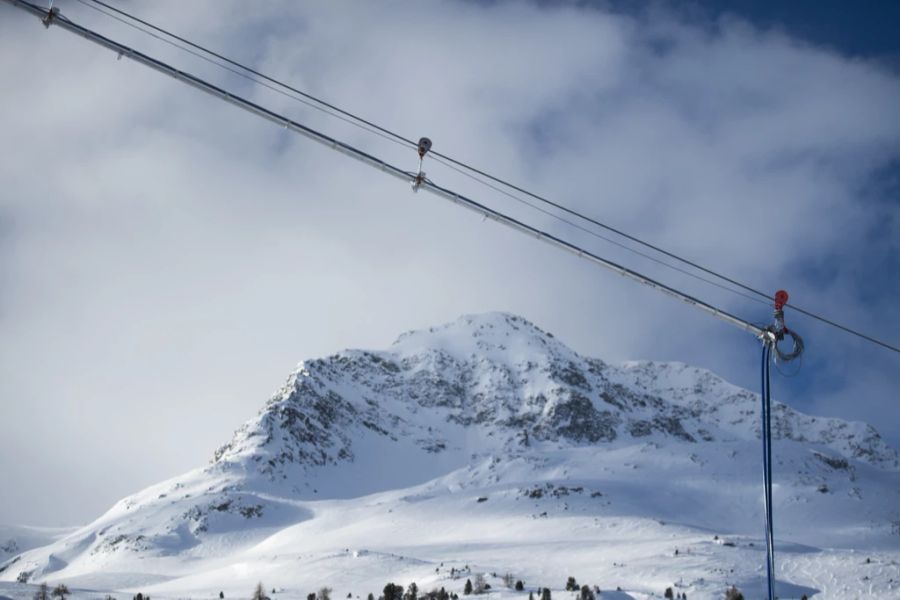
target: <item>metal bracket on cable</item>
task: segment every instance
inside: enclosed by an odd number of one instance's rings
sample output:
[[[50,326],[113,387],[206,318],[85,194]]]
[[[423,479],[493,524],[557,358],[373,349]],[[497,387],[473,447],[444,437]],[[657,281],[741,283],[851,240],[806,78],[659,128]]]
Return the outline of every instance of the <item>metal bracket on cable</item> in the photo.
[[[774,302],[774,323],[765,329],[761,337],[764,343],[770,346],[780,361],[785,362],[789,362],[799,357],[804,352],[804,343],[801,337],[786,326],[784,318],[784,307],[787,303],[789,297],[787,292],[783,290],[779,290],[775,295]],[[785,353],[778,346],[778,342],[784,340],[786,335],[792,339],[792,351]]]
[[[60,12],[58,7],[53,7],[51,2],[51,5],[46,14],[41,20],[45,27],[45,28],[49,28]]]
[[[430,149],[432,145],[431,139],[423,137],[419,139],[417,152],[419,157],[418,171],[411,182],[412,190],[416,192],[426,180],[425,174],[422,169],[424,157]]]

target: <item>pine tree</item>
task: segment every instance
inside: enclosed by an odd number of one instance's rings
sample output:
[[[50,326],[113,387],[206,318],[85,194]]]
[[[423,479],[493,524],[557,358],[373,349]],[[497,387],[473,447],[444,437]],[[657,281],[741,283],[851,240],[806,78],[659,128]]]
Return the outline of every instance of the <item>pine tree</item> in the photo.
[[[577,591],[579,588],[575,579],[573,576],[569,576],[566,583],[565,589],[568,591]]]
[[[730,587],[732,588],[726,590],[725,600],[744,600],[743,594],[734,586]]]
[[[402,600],[404,592],[403,586],[392,583],[387,583],[383,590],[384,596],[384,600]]]
[[[541,596],[541,600],[552,600],[551,597],[551,591],[547,588],[543,588]]]
[[[269,600],[268,596],[266,596],[263,585],[260,581],[256,587],[254,591],[252,596],[252,600]],[[139,597],[135,600],[141,600]]]
[[[523,591],[524,589],[524,585],[522,581],[521,580],[517,580],[515,584],[515,590],[518,591]]]
[[[664,598],[671,600],[673,600],[674,596],[673,590],[672,587],[667,587],[664,593]]]
[[[65,597],[71,593],[67,586],[61,583],[51,592],[51,596],[60,598],[61,600],[65,600]]]
[[[403,600],[418,600],[418,588],[416,583],[412,582],[408,587],[406,592],[403,597]]]
[[[46,583],[42,583],[39,588],[34,594],[34,600],[49,600],[49,594],[48,587]]]
[[[221,591],[220,590],[219,595],[220,600],[223,600],[225,596],[223,591]]]
[[[467,579],[466,583],[464,587],[464,595],[468,595],[472,594],[473,589],[473,585],[472,584],[471,579]]]

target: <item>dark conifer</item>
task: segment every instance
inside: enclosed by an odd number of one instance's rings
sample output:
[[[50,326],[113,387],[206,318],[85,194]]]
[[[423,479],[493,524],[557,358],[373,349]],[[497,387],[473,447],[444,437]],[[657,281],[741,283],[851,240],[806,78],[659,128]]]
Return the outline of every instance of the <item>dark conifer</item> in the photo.
[[[254,590],[252,597],[252,600],[269,600],[268,596],[266,596],[263,585],[260,581]],[[136,600],[141,600],[140,598],[136,598]]]
[[[735,586],[731,586],[731,588],[727,589],[725,596],[725,600],[744,600],[744,596]]]
[[[49,594],[48,587],[46,583],[42,583],[34,594],[34,600],[50,600]]]

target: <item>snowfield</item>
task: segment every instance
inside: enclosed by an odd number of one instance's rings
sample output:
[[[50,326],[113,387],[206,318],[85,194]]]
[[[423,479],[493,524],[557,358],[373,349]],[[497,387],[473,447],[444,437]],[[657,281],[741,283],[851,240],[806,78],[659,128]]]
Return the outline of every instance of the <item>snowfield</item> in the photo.
[[[350,351],[301,364],[264,408],[215,453],[211,464],[124,498],[94,522],[60,537],[13,545],[0,559],[0,598],[30,599],[37,584],[65,582],[80,598],[129,597],[138,592],[164,598],[246,598],[261,580],[273,599],[300,600],[324,586],[333,588],[332,599],[378,597],[386,583],[417,584],[420,594],[441,587],[461,595],[466,580],[484,574],[492,600],[525,600],[529,592],[550,587],[555,599],[572,600],[578,594],[564,590],[567,576],[599,590],[602,600],[661,598],[667,586],[691,599],[723,598],[727,586],[736,585],[748,600],[764,596],[765,577],[758,396],[702,370],[676,363],[637,362],[615,365],[580,356],[526,320],[502,312],[464,317],[449,325],[403,335],[388,351]],[[773,408],[777,588],[780,598],[900,598],[900,459],[869,425],[804,415],[778,403]],[[502,578],[507,573],[524,583],[524,592],[505,588]],[[0,543],[22,534],[0,528]]]

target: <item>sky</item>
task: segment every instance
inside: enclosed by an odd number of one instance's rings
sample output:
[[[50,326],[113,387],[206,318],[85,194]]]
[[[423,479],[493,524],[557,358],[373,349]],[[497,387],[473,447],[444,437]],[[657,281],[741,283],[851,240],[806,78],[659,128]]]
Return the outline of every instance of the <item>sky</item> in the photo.
[[[760,347],[751,335],[662,295],[449,204],[125,59],[4,4],[0,6],[0,433],[0,523],[58,526],[89,522],[128,493],[205,464],[241,423],[253,416],[299,362],[350,348],[386,349],[400,333],[450,321],[463,314],[500,310],[522,315],[585,355],[612,361],[647,359],[685,362],[713,370],[734,383],[756,390]],[[797,305],[896,344],[900,343],[900,79],[896,4],[796,3],[725,2],[672,5],[660,2],[315,2],[165,1],[116,5],[406,136],[429,136],[438,150],[767,292],[786,288]],[[895,448],[900,448],[900,356],[789,311],[787,320],[808,342],[800,371],[788,364],[773,380],[773,397],[805,412],[871,422]],[[72,0],[56,0],[67,17],[410,170],[417,168],[415,153],[175,49]],[[427,177],[760,324],[771,320],[771,308],[667,269],[426,160]]]

